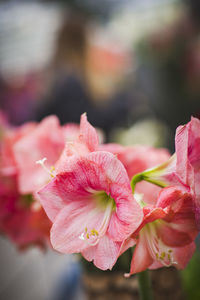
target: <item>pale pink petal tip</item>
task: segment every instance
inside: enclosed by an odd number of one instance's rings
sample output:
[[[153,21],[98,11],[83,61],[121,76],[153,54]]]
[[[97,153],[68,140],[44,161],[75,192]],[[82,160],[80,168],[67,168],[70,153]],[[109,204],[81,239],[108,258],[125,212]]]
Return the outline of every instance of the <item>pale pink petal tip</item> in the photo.
[[[124,277],[127,278],[128,278],[132,275],[129,273],[124,273]]]
[[[86,113],[85,113],[81,115],[80,128],[80,135],[79,137],[80,141],[84,143],[88,147],[89,151],[93,152],[93,151],[97,150],[99,143],[99,138],[95,128],[88,122]]]

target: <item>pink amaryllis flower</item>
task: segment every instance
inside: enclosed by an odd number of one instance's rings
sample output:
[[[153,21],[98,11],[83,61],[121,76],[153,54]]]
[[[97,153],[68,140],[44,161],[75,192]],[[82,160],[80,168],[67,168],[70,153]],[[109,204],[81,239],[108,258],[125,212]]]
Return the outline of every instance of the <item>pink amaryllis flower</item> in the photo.
[[[18,189],[17,183],[17,179],[16,175],[7,175],[1,174],[0,177],[0,232],[10,239],[19,249],[26,248],[31,245],[36,245],[45,248],[49,243],[50,222],[41,206],[36,210],[33,205],[34,201],[32,195],[20,195]]]
[[[176,131],[175,143],[176,149],[175,153],[169,160],[155,168],[146,171],[140,174],[143,179],[162,186],[179,186],[183,188],[191,194],[195,212],[195,217],[198,228],[200,228],[200,119],[192,118],[190,122],[183,126],[179,126]]]
[[[48,216],[53,223],[51,231],[51,241],[53,248],[63,253],[81,253],[88,261],[93,261],[96,266],[103,270],[112,268],[118,257],[122,242],[125,239],[140,225],[143,215],[142,210],[133,197],[127,172],[121,162],[112,153],[101,151],[96,151],[83,156],[76,156],[71,160],[66,160],[65,171],[59,172],[53,180],[38,192],[40,200]],[[92,149],[95,144],[89,144],[88,148]]]
[[[1,127],[0,148],[0,231],[15,243],[18,248],[25,248],[31,245],[38,245],[42,247],[46,247],[49,240],[50,222],[40,204],[36,211],[35,200],[31,194],[23,195],[19,192],[18,181],[18,169],[15,158],[13,149],[16,143],[34,131],[36,127],[36,123],[28,123],[19,127],[12,127],[3,123]],[[25,179],[29,181],[29,178]]]
[[[18,170],[17,169],[16,163],[14,155],[13,150],[14,145],[22,138],[26,135],[31,133],[30,132],[35,128],[36,124],[37,123],[31,122],[30,122],[18,127],[11,127],[8,125],[2,125],[1,129],[0,146],[0,173],[6,176],[9,176],[16,175]]]
[[[3,199],[4,203],[4,212],[5,210],[5,205],[10,205],[9,210],[7,208],[7,214],[0,217],[0,229],[3,234],[7,237],[16,245],[18,249],[26,249],[31,246],[38,246],[43,249],[46,249],[49,244],[49,236],[50,228],[51,224],[44,211],[42,207],[39,207],[38,210],[34,210],[31,204],[32,204],[33,200],[30,195],[24,196],[18,195],[17,197],[8,199]]]
[[[44,119],[39,123],[35,127],[32,131],[25,135],[14,144],[13,148],[13,152],[17,168],[18,178],[18,184],[20,193],[25,194],[32,193],[36,191],[49,181],[50,174],[49,174],[38,164],[35,163],[41,159],[46,160],[46,168],[49,169],[55,164],[64,148],[65,142],[65,136],[62,127],[60,126],[58,118],[55,116],[49,116]]]
[[[46,245],[46,241],[48,241],[50,225],[51,223],[36,198],[36,190],[40,188],[51,180],[54,176],[55,170],[51,170],[51,165],[56,165],[56,162],[59,158],[64,146],[66,140],[72,144],[72,140],[79,140],[87,150],[87,153],[92,150],[92,145],[90,148],[91,136],[90,132],[93,132],[97,140],[95,129],[88,123],[85,115],[82,117],[81,128],[77,125],[73,124],[68,124],[61,127],[56,116],[49,116],[39,123],[27,123],[22,126],[14,128],[0,120],[1,131],[0,146],[0,230],[14,242],[20,248],[33,244]],[[35,162],[43,164],[46,160],[46,164],[43,168]]]
[[[186,265],[193,254],[195,249],[195,245],[194,240],[197,234],[197,230],[194,217],[191,195],[179,189],[172,187],[168,187],[161,190],[156,202],[155,205],[147,205],[142,202],[144,205],[143,211],[144,215],[143,221],[141,225],[124,244],[125,248],[132,238],[135,241],[136,245],[131,263],[130,272],[126,276],[143,271],[148,268],[151,269],[156,269],[165,266],[174,266],[179,269],[183,269]]]
[[[15,211],[15,204],[19,196],[17,184],[17,169],[15,160],[13,152],[13,145],[21,138],[26,134],[32,131],[35,125],[34,123],[28,123],[18,128],[14,128],[9,126],[9,124],[1,124],[0,152],[0,211],[0,228],[3,220],[5,216],[10,215]]]
[[[195,216],[198,228],[200,229],[200,121],[196,118],[192,118],[190,122],[184,126],[180,126],[177,128],[175,141],[176,145],[176,172],[180,178],[183,182],[185,184],[189,186],[194,199],[195,212]]]

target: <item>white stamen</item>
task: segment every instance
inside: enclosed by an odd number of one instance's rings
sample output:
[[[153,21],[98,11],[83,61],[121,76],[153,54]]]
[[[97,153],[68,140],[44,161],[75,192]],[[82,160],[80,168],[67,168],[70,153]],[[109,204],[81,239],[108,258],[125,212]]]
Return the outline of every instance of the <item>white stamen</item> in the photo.
[[[45,156],[43,159],[36,161],[36,164],[40,164],[45,171],[52,177],[56,177],[55,176],[53,173],[53,171],[56,169],[52,166],[50,170],[45,166],[45,162],[47,159]]]
[[[41,164],[39,165],[44,166],[44,162],[48,159],[45,157],[43,159],[36,161],[36,164]]]

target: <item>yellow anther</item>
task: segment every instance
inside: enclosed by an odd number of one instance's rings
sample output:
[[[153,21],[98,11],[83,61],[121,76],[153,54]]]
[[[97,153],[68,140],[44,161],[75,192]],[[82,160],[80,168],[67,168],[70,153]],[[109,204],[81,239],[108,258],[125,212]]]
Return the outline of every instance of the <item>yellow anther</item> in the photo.
[[[94,229],[92,230],[97,237],[99,234],[97,230]]]
[[[170,253],[172,253],[172,250],[170,249],[167,251]]]
[[[40,164],[47,173],[53,178],[56,176],[53,174],[53,171],[55,171],[55,167],[53,166],[51,166],[50,171],[45,165],[45,161],[48,159],[46,157],[40,160],[36,161],[36,164]]]
[[[156,258],[159,259],[159,255],[160,254],[156,253]]]
[[[165,252],[162,252],[160,258],[160,259],[164,259],[166,254]]]
[[[86,236],[88,240],[89,238],[89,234],[87,232]]]
[[[55,171],[55,167],[53,166],[51,166],[50,171],[50,175],[51,177],[55,177],[56,176],[52,173]]]
[[[87,233],[87,229],[88,230],[86,226],[85,228],[85,232]]]
[[[99,235],[98,231],[94,229],[91,230],[91,235],[94,236],[96,235],[97,237]]]

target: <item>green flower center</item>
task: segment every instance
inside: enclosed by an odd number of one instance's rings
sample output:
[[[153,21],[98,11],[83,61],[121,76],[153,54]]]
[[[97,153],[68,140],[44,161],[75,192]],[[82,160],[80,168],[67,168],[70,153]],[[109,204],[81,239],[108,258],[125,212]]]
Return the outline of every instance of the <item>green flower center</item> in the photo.
[[[116,208],[116,204],[114,199],[104,191],[99,191],[101,192],[96,192],[95,194],[95,198],[97,202],[97,206],[101,207],[104,211],[108,205],[108,204],[112,204],[112,210],[113,212]]]
[[[92,195],[92,201],[95,197],[97,209],[98,211],[99,209],[103,211],[103,215],[101,223],[98,227],[99,228],[89,228],[87,225],[84,229],[79,238],[80,239],[86,242],[91,246],[93,246],[97,245],[100,239],[100,238],[104,236],[107,230],[111,216],[113,212],[116,208],[116,204],[113,198],[109,196],[106,192],[102,191],[98,191],[100,192],[93,192]]]

